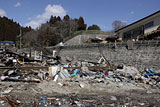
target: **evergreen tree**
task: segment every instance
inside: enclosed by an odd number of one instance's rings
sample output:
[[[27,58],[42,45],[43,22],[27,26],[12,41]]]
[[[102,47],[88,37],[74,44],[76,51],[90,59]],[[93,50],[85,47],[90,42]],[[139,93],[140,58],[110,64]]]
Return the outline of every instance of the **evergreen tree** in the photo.
[[[63,20],[65,21],[69,21],[70,19],[69,15],[65,15],[67,16],[64,16]]]
[[[61,21],[61,19],[59,15],[56,20],[57,21]]]
[[[75,18],[75,19],[70,18],[69,15],[67,15],[63,17],[63,21],[60,17],[61,16],[55,17],[57,16],[51,16],[49,20],[45,23],[41,25],[42,26],[38,28],[38,29],[31,33],[28,33],[24,36],[29,36],[30,34],[35,35],[37,36],[34,36],[34,42],[35,40],[37,44],[38,43],[41,46],[52,46],[64,41],[64,38],[66,38],[74,33],[75,31],[80,30],[86,30],[86,26],[87,26],[84,21],[83,17],[81,17],[78,19]],[[26,41],[27,43],[27,37],[25,37]],[[33,41],[32,43],[34,43]]]
[[[15,41],[13,42],[19,41],[19,37],[18,36],[20,33],[20,28],[22,31],[22,36],[27,32],[31,31],[32,28],[30,27],[24,27],[20,26],[20,24],[16,22],[13,21],[13,19],[9,19],[6,17],[0,17],[0,41]]]
[[[55,24],[57,20],[56,16],[54,16],[54,18],[52,14],[51,17],[49,21],[50,24]]]
[[[101,30],[99,26],[94,24],[93,25],[88,27],[88,30]]]
[[[78,30],[86,30],[87,25],[84,23],[84,21],[83,17],[80,17],[78,20]]]

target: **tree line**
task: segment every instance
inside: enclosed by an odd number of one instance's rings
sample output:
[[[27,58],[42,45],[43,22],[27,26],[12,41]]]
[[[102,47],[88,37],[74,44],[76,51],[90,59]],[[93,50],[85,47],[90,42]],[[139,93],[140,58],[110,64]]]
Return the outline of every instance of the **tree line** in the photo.
[[[22,30],[23,34],[23,35],[28,32],[32,30],[31,27],[24,27],[20,26],[20,24],[16,22],[13,21],[13,19],[8,19],[7,17],[3,16],[4,17],[0,17],[0,41],[12,41],[16,42],[18,38],[18,36],[20,33],[20,28]]]
[[[32,29],[30,26],[28,27],[19,26],[21,25],[18,23],[13,21],[13,19],[9,19],[6,17],[0,17],[0,41],[15,41],[13,42],[19,41],[19,39],[18,35],[20,35],[20,28],[22,32],[22,44],[27,47],[36,45],[41,46],[53,46],[61,42],[64,42],[65,38],[66,38],[74,33],[74,32],[82,30],[101,30],[99,26],[95,24],[92,25],[87,28],[87,24],[85,24],[83,17],[76,18],[72,19],[68,14],[61,19],[61,17],[51,16],[49,20],[36,29]],[[119,21],[115,20],[112,25],[115,30],[116,30],[126,25],[124,24],[126,23]]]
[[[25,35],[24,36],[23,41],[24,39],[24,44],[27,46],[32,46],[36,43],[42,46],[53,46],[59,43],[64,41],[65,38],[73,34],[74,32],[82,30],[87,30],[87,25],[84,20],[83,17],[80,16],[77,20],[77,18],[72,19],[69,15],[67,15],[62,18],[64,19],[62,19],[58,16],[59,17],[53,16],[51,16],[49,20],[50,21],[48,21],[40,26],[40,27],[35,30],[33,30],[29,32]],[[94,25],[88,27],[88,30],[100,30],[100,28],[99,26],[94,24]],[[29,42],[26,42],[27,41]]]

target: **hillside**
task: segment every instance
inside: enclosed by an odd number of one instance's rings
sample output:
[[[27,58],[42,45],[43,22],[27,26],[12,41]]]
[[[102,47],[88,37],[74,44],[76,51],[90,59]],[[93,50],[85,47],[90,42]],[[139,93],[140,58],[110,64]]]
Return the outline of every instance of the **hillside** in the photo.
[[[20,24],[14,21],[12,20],[14,19],[9,19],[6,17],[0,17],[0,41],[16,41],[17,37],[16,39],[17,35],[19,35],[20,31],[20,27],[22,29],[22,33],[24,34],[32,29],[30,28],[32,27],[24,27],[20,26]]]

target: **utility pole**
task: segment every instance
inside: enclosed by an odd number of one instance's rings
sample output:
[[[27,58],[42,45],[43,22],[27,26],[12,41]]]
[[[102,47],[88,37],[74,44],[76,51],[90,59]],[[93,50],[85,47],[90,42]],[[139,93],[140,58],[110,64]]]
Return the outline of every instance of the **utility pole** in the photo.
[[[19,38],[19,49],[21,49],[21,45],[22,37],[22,30],[20,26],[20,32],[18,36]]]
[[[21,46],[22,36],[22,30],[20,26],[20,48],[21,50]]]

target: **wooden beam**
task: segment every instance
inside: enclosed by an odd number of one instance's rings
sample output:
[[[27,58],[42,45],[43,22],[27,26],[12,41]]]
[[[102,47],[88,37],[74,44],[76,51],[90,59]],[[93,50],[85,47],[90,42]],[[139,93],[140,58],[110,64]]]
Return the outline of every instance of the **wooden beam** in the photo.
[[[48,70],[49,67],[47,66],[13,66],[11,67],[0,67],[0,69],[44,69]]]
[[[87,69],[99,69],[112,70],[116,69],[118,67],[112,66],[106,65],[108,66],[85,66],[89,68]],[[81,69],[82,66],[78,66],[80,67],[65,67],[65,69]]]

